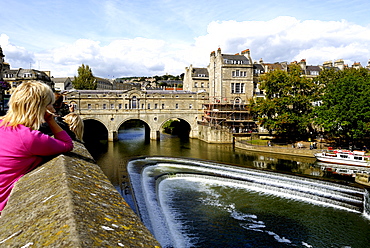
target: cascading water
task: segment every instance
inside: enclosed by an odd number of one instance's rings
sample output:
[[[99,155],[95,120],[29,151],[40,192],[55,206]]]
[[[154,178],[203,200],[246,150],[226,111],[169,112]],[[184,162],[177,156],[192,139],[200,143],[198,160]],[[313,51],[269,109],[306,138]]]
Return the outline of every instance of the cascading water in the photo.
[[[322,236],[322,231],[328,229],[327,223],[334,221],[326,216],[340,215],[348,219],[361,219],[361,226],[345,233],[357,233],[359,227],[364,232],[370,234],[369,220],[362,217],[361,213],[369,210],[368,204],[369,196],[368,192],[361,189],[305,178],[202,161],[159,157],[148,157],[132,160],[128,165],[128,170],[133,190],[141,217],[144,223],[157,239],[163,247],[200,247],[216,245],[224,247],[288,247],[324,247],[333,243],[347,247],[361,247],[356,244],[363,242],[356,237],[356,241],[350,242],[351,238],[342,240],[336,236],[336,242],[332,237]],[[338,222],[335,227],[340,227],[344,223]],[[326,213],[323,217],[321,211]],[[343,228],[335,232],[341,232]]]
[[[370,194],[369,189],[365,189],[364,198],[364,215],[366,215],[370,220]]]

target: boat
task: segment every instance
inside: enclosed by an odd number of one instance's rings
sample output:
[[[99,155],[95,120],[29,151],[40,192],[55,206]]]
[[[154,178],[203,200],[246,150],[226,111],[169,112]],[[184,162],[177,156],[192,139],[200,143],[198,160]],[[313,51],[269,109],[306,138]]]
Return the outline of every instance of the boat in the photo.
[[[368,167],[352,165],[339,164],[323,162],[318,161],[314,164],[323,172],[329,173],[332,174],[336,174],[344,176],[356,177],[357,174],[365,174],[370,175],[370,166]]]
[[[317,160],[322,162],[347,165],[361,166],[370,167],[370,157],[366,155],[365,156],[366,151],[362,151],[338,150],[326,150],[319,153],[314,154]]]

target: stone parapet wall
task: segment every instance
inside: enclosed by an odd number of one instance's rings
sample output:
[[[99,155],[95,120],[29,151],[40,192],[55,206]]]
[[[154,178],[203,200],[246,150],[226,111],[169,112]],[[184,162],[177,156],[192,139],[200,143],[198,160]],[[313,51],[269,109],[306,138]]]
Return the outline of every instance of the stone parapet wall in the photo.
[[[56,157],[24,176],[16,183],[6,207],[3,211],[0,220],[0,247],[87,247],[160,247],[159,244],[103,173],[82,144],[75,142],[75,148],[72,152]]]

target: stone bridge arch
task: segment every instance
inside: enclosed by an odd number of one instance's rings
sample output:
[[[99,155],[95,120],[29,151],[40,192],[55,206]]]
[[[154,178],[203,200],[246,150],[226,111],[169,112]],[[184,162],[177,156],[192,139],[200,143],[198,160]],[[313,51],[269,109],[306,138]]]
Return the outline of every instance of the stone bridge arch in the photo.
[[[155,140],[159,140],[160,136],[160,132],[162,127],[164,123],[171,119],[180,119],[186,121],[190,127],[189,138],[197,138],[197,132],[198,128],[197,123],[197,116],[190,112],[190,113],[185,114],[182,112],[181,114],[171,113],[163,113],[155,112],[151,113],[139,114],[140,110],[132,111],[128,111],[124,113],[114,113],[110,114],[108,109],[105,114],[90,114],[83,111],[79,111],[80,115],[83,120],[87,120],[91,119],[102,123],[107,130],[108,134],[108,141],[114,141],[118,139],[118,133],[119,129],[124,122],[131,120],[138,120],[142,121],[147,124],[150,131],[149,139]]]
[[[150,139],[151,128],[150,126],[145,120],[136,118],[129,118],[122,120],[122,122],[118,124],[116,128],[117,128],[117,134],[121,127],[125,125],[125,123],[129,122],[130,121],[139,121],[143,123],[145,128],[145,139],[149,138]]]
[[[187,134],[190,138],[190,134],[193,128],[190,123],[186,118],[178,117],[171,117],[173,118],[169,118],[165,120],[161,123],[159,128],[161,129],[159,130],[162,130],[165,123],[169,122],[167,121],[175,120],[179,120],[181,124],[182,123],[186,123],[188,125],[189,129],[190,130],[185,130],[189,132]]]
[[[163,124],[168,120],[174,118],[183,120],[190,124],[190,130],[189,137],[194,138],[198,138],[198,125],[197,121],[201,120],[203,112],[203,102],[208,99],[208,93],[204,92],[173,91],[161,90],[147,90],[143,91],[134,89],[129,90],[75,90],[68,93],[66,97],[66,102],[75,105],[76,112],[84,119],[94,119],[104,124],[108,131],[108,140],[111,141],[117,140],[119,127],[126,121],[132,119],[137,119],[146,123],[150,129],[150,139],[159,139],[159,133]]]
[[[89,117],[81,115],[81,119],[83,120],[85,126],[85,130],[84,137],[86,140],[86,137],[90,136],[92,133],[96,135],[97,133],[101,136],[105,136],[108,137],[109,130],[104,121],[98,118],[94,117]],[[101,126],[96,130],[96,126],[100,126],[99,125]],[[91,129],[95,129],[95,130],[91,130]],[[104,131],[104,133],[101,132]]]

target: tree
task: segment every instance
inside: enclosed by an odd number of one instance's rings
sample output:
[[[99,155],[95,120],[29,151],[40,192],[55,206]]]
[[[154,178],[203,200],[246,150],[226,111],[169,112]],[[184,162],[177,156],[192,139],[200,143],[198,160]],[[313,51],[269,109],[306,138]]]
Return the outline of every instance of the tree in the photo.
[[[341,71],[329,70],[322,71],[318,79],[324,85],[322,97],[322,104],[315,109],[316,115],[315,122],[322,127],[327,133],[337,137],[343,137],[349,141],[367,136],[370,130],[370,76],[369,71],[363,68],[359,69],[350,68]]]
[[[78,77],[74,76],[74,80],[72,81],[74,89],[91,90],[96,90],[97,86],[96,80],[89,66],[87,65],[81,64],[83,65],[78,68]]]
[[[291,139],[300,138],[308,133],[307,130],[312,129],[311,122],[313,103],[317,98],[318,94],[317,90],[318,86],[313,80],[301,75],[301,69],[299,65],[292,64],[288,66],[288,71],[277,70],[266,73],[261,78],[261,89],[264,90],[265,98],[256,102],[252,102],[251,106],[251,110],[255,117],[257,117],[259,124],[271,132],[275,131],[278,136],[287,139]]]

